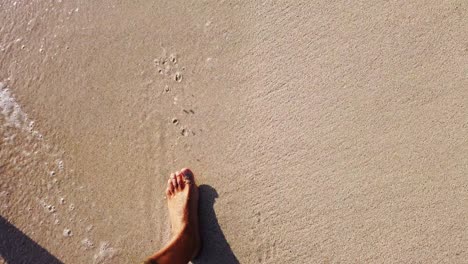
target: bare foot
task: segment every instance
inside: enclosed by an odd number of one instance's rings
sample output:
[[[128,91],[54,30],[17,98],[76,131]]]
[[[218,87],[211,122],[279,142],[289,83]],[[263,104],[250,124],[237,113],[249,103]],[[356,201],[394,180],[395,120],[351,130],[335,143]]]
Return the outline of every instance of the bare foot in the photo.
[[[171,175],[167,185],[166,193],[171,224],[171,228],[173,237],[169,243],[163,248],[147,259],[144,263],[173,264],[186,264],[197,255],[200,248],[200,239],[198,221],[198,198],[199,200],[198,188],[195,183],[193,173],[188,169],[182,169],[181,171]]]
[[[179,172],[173,173],[168,181],[167,186],[166,193],[171,225],[171,229],[173,237],[184,237],[184,239],[189,245],[188,249],[190,250],[189,254],[191,258],[196,256],[200,247],[200,239],[198,221],[198,202],[199,198],[198,187],[196,186],[193,173],[188,169],[184,168]]]

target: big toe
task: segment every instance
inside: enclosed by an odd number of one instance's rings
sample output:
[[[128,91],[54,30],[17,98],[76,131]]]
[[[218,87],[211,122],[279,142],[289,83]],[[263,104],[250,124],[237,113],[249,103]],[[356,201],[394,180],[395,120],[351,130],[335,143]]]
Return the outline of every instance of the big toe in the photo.
[[[191,184],[195,183],[194,175],[192,171],[190,170],[191,169],[185,168],[180,171],[180,172],[183,177],[184,180],[186,184]]]

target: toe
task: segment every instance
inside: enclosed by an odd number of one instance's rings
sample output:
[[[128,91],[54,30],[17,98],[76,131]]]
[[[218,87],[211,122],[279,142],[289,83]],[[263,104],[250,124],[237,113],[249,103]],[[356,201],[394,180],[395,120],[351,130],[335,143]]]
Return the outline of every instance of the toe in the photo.
[[[194,183],[194,176],[193,172],[189,169],[187,168],[185,168],[181,170],[181,172],[183,175],[184,181],[186,184],[190,184]]]
[[[176,176],[173,172],[170,177],[171,183],[172,183],[173,189],[172,189],[174,193],[177,190],[178,186],[176,178]]]
[[[172,193],[169,187],[166,188],[166,192],[165,192],[167,197],[169,197],[173,194]]]
[[[181,191],[183,189],[185,185],[184,183],[183,174],[179,173],[176,177],[178,185],[178,187]]]
[[[171,195],[174,191],[174,187],[170,178],[167,183],[167,189]]]

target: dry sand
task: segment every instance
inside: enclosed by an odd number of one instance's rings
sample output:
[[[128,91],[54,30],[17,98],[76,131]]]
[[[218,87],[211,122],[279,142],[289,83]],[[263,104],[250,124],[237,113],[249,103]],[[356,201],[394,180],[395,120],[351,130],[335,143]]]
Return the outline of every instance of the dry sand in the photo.
[[[187,165],[195,171],[202,190],[201,211],[205,246],[197,263],[468,263],[468,2],[463,0],[441,1],[92,1],[70,0],[19,1],[0,1],[0,215],[0,254],[6,263],[137,263],[165,243],[170,235],[163,191],[168,173]]]

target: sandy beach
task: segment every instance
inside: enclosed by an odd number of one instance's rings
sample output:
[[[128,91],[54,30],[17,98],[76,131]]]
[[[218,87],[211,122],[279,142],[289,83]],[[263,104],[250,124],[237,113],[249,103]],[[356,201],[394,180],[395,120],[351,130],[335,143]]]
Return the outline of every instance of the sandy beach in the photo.
[[[0,3],[0,263],[138,263],[169,241],[170,233],[164,190],[170,172],[190,166],[200,187],[200,216],[203,247],[196,263],[468,263],[468,2],[463,0],[393,1],[154,1],[8,0]]]

